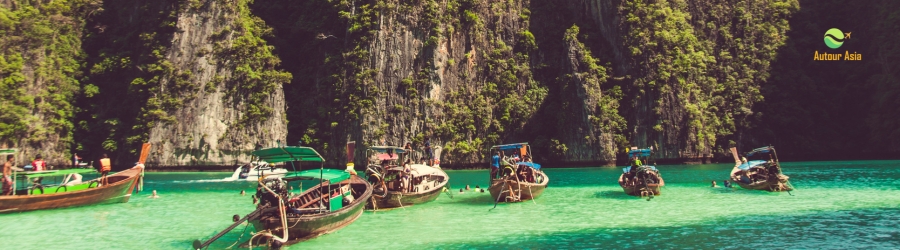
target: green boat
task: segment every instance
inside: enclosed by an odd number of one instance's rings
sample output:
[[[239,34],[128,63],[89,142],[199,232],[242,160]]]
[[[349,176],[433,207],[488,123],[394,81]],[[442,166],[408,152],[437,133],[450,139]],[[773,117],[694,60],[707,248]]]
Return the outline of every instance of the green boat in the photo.
[[[101,187],[99,178],[84,182],[80,180],[81,174],[96,173],[95,169],[74,169],[39,171],[14,171],[13,195],[0,196],[0,213],[9,213],[48,209],[110,203],[124,203],[128,201],[134,189],[138,184],[143,170],[143,164],[130,169],[107,176],[108,184]],[[5,150],[2,154],[13,154],[15,150]]]
[[[257,231],[244,246],[268,245],[274,248],[303,241],[338,230],[354,222],[363,212],[366,202],[372,194],[372,186],[354,173],[332,169],[324,169],[324,159],[312,148],[299,146],[270,148],[254,151],[253,154],[266,162],[275,163],[289,162],[293,171],[281,176],[264,176],[260,178],[254,200],[258,199],[256,210],[240,219],[235,218],[235,223],[210,239],[202,243],[198,240],[194,242],[194,249],[204,248],[223,235],[246,221],[252,224]],[[320,162],[320,169],[298,171],[293,162]],[[302,188],[302,180],[314,180],[319,182],[306,190]],[[294,188],[304,190],[299,194],[289,193]]]

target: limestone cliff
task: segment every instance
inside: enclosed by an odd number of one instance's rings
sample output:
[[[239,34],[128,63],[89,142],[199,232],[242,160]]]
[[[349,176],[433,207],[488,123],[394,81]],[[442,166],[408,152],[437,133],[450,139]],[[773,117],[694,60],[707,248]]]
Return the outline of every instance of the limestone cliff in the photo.
[[[217,1],[143,1],[121,2],[105,2],[105,11],[92,20],[89,53],[90,69],[86,82],[96,87],[100,93],[84,97],[84,102],[93,104],[85,114],[83,145],[95,154],[104,151],[111,152],[120,164],[132,161],[139,144],[148,141],[154,145],[148,161],[152,165],[230,165],[250,160],[249,152],[259,146],[274,146],[276,141],[285,139],[286,127],[283,84],[290,81],[291,74],[275,70],[280,61],[270,53],[272,49],[261,37],[269,30],[264,23],[250,14],[246,1],[229,2]]]
[[[68,165],[71,154],[69,150],[73,139],[73,119],[75,95],[81,91],[79,81],[80,61],[84,55],[81,49],[82,29],[84,25],[83,16],[98,7],[98,3],[91,1],[35,1],[8,0],[0,2],[0,148],[18,148],[17,162],[19,166],[29,163],[36,155],[42,155],[45,160],[54,166]]]
[[[178,15],[177,28],[165,58],[182,71],[193,72],[189,80],[204,87],[196,90],[192,98],[186,98],[182,108],[171,111],[176,121],[171,123],[156,123],[149,133],[149,140],[156,148],[148,159],[150,163],[165,165],[217,165],[240,164],[250,160],[250,152],[258,146],[274,146],[277,141],[284,141],[287,134],[285,116],[284,96],[281,84],[290,77],[282,75],[277,78],[263,80],[272,81],[267,89],[251,89],[251,91],[263,91],[264,99],[258,105],[269,107],[271,111],[263,116],[248,118],[249,106],[244,90],[238,90],[249,85],[247,77],[234,72],[240,67],[254,66],[262,69],[245,69],[252,71],[262,71],[273,68],[278,62],[253,62],[232,53],[240,46],[253,46],[248,49],[255,53],[271,50],[263,40],[256,40],[257,43],[236,45],[234,41],[242,39],[250,32],[264,32],[265,27],[248,27],[241,23],[245,19],[252,21],[245,3],[209,1],[189,7]],[[162,85],[172,80],[164,79]]]
[[[587,0],[578,2],[581,15],[588,17],[594,29],[604,42],[600,46],[612,54],[610,61],[618,76],[628,103],[620,111],[628,120],[630,144],[641,147],[654,146],[658,149],[657,158],[692,160],[707,159],[717,152],[742,143],[741,133],[749,128],[758,115],[752,111],[753,104],[763,101],[758,89],[769,79],[770,64],[787,38],[785,34],[789,29],[787,18],[800,7],[796,0],[776,1],[738,0],[715,3],[708,1],[609,1]]]

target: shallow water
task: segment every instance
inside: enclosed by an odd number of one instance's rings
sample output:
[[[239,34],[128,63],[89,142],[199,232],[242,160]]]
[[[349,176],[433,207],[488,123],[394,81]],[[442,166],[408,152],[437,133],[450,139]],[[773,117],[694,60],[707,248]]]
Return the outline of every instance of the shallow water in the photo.
[[[398,248],[402,249],[587,248],[847,248],[897,248],[900,244],[900,190],[900,161],[850,161],[846,162],[784,162],[784,171],[797,189],[790,194],[725,188],[709,188],[709,182],[726,180],[732,164],[659,166],[666,183],[661,195],[649,201],[625,195],[616,182],[621,168],[546,169],[551,184],[538,200],[520,203],[495,205],[488,193],[457,192],[467,184],[487,186],[487,170],[448,171],[453,197],[443,193],[435,202],[387,211],[366,212],[354,223],[339,231],[288,247],[288,249],[375,249]],[[216,182],[232,173],[147,173],[144,192],[134,195],[128,203],[91,206],[0,215],[2,249],[189,249],[194,239],[207,239],[231,224],[231,215],[243,215],[253,210],[250,196],[239,196],[239,190],[254,191],[255,184],[250,182]],[[225,249],[239,240],[246,240],[254,229],[241,226],[212,245],[209,249]],[[162,198],[149,199],[149,191],[156,189]]]

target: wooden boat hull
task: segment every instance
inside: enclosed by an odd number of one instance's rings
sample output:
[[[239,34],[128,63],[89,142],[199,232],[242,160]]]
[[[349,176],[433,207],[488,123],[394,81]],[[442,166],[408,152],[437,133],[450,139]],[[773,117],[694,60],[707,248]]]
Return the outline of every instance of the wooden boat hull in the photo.
[[[437,169],[440,173],[438,178],[442,177],[443,181],[439,182],[434,182],[434,185],[428,185],[427,190],[416,192],[411,192],[389,191],[382,195],[377,192],[384,192],[379,190],[373,191],[372,197],[368,202],[366,206],[367,209],[372,209],[393,208],[430,202],[436,200],[440,195],[447,184],[449,179],[449,178],[444,171]]]
[[[737,168],[734,168],[731,173],[731,177],[730,178],[733,183],[736,183],[740,186],[745,189],[756,190],[764,190],[773,192],[788,191],[793,191],[793,186],[789,182],[789,177],[780,173],[779,176],[783,178],[769,178],[764,181],[759,181],[752,183],[747,183],[741,180],[740,176],[741,170]]]
[[[0,213],[20,212],[36,210],[80,206],[96,204],[113,203],[124,203],[128,201],[142,171],[142,168],[134,168],[116,173],[107,177],[109,184],[105,186],[76,191],[55,193],[51,194],[28,195],[0,196]]]
[[[365,191],[360,195],[350,204],[338,210],[331,212],[293,217],[289,216],[287,222],[289,229],[288,234],[289,238],[287,244],[291,244],[311,239],[318,236],[336,231],[352,223],[362,214],[367,200],[369,200],[373,189],[369,183],[356,175],[352,175],[349,179],[341,183],[349,182],[353,186],[365,185]],[[282,225],[280,218],[275,215],[267,215],[251,221],[257,231],[266,230],[272,230],[273,234],[281,236],[283,232],[279,229]]]
[[[542,183],[536,183],[518,182],[513,178],[509,178],[495,179],[491,180],[491,184],[488,189],[494,201],[511,202],[519,202],[534,199],[540,196],[548,185],[549,179],[544,172],[540,171],[535,172],[541,176]],[[509,195],[510,192],[518,194],[519,199],[515,199],[515,197]]]
[[[440,195],[443,188],[446,184],[444,184],[436,188],[431,189],[427,191],[418,193],[413,193],[389,192],[381,198],[378,198],[374,196],[369,201],[366,207],[369,209],[393,208],[425,203],[436,200]]]
[[[660,176],[659,179],[660,183],[656,184],[649,184],[645,187],[639,186],[627,186],[623,179],[625,174],[621,174],[619,179],[619,183],[625,193],[632,196],[641,196],[641,197],[650,195],[652,192],[652,195],[657,196],[661,194],[660,188],[665,185],[664,179]]]

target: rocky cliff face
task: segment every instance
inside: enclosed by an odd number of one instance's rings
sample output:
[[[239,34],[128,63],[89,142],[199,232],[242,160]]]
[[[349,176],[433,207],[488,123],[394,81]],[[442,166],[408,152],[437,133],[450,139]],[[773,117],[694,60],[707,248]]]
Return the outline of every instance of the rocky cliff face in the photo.
[[[86,93],[82,102],[91,104],[84,114],[82,146],[93,153],[110,152],[120,164],[133,161],[140,144],[148,141],[155,145],[147,162],[153,165],[230,165],[249,160],[249,152],[259,146],[274,146],[276,141],[285,139],[286,131],[282,84],[290,82],[290,74],[275,70],[280,61],[270,53],[272,49],[261,37],[269,30],[261,21],[250,14],[246,1],[229,2],[213,1],[135,1],[131,2],[105,2],[104,11],[92,19],[89,41],[89,71],[86,82],[99,93]]]
[[[132,161],[140,144],[149,141],[155,145],[149,161],[162,165],[235,164],[249,159],[248,152],[257,147],[273,146],[279,140],[291,145],[299,143],[320,149],[333,165],[343,164],[343,145],[352,139],[362,148],[369,145],[399,145],[411,141],[419,149],[427,138],[443,149],[442,164],[482,163],[490,145],[530,141],[538,160],[610,164],[625,146],[657,146],[660,159],[698,159],[743,141],[741,133],[758,116],[751,107],[762,100],[758,87],[768,79],[769,63],[786,38],[787,17],[798,8],[796,1],[731,0],[724,4],[705,1],[578,1],[388,0],[314,1],[261,0],[229,2],[225,1],[92,1],[72,3],[80,12],[49,15],[54,28],[45,36],[0,20],[0,29],[9,34],[25,34],[37,44],[61,44],[78,47],[77,42],[58,42],[53,34],[73,34],[83,42],[85,68],[35,69],[42,57],[65,54],[60,49],[40,50],[3,39],[5,61],[0,61],[0,79],[12,83],[21,98],[3,97],[21,112],[0,117],[7,126],[0,128],[0,143],[59,152],[68,145],[92,158],[108,152],[121,164]],[[87,18],[84,37],[74,32],[80,23],[64,21],[67,14]],[[76,56],[65,56],[65,65],[77,65]],[[36,135],[22,142],[14,141],[25,134]],[[357,164],[362,164],[363,150],[357,150]],[[64,100],[76,99],[77,109]],[[52,126],[40,130],[41,120]]]
[[[250,152],[259,146],[275,146],[277,140],[284,142],[287,133],[282,82],[274,82],[270,88],[255,90],[268,92],[258,105],[269,107],[271,111],[261,116],[249,118],[250,100],[238,91],[232,91],[229,87],[239,89],[253,83],[243,82],[242,76],[234,72],[243,66],[258,66],[262,69],[247,69],[255,72],[270,70],[278,63],[270,62],[254,62],[231,53],[238,46],[255,46],[252,50],[271,50],[265,42],[236,45],[234,41],[239,40],[249,32],[262,32],[264,27],[243,27],[241,21],[252,20],[245,3],[235,3],[208,1],[185,8],[177,17],[177,31],[173,34],[171,45],[167,50],[166,60],[182,72],[192,72],[186,80],[201,86],[182,100],[184,104],[181,108],[170,111],[172,116],[176,117],[175,122],[154,124],[149,133],[149,142],[156,147],[149,156],[148,163],[164,165],[218,165],[241,164],[250,160]],[[161,84],[165,86],[171,79],[163,79]],[[285,80],[276,78],[264,80]]]
[[[0,2],[0,148],[18,148],[17,161],[20,166],[28,163],[37,155],[42,155],[45,160],[56,166],[69,164],[70,148],[72,142],[74,101],[75,96],[80,90],[79,81],[79,60],[84,56],[81,48],[82,28],[84,24],[82,16],[98,5],[88,1],[30,1],[9,0]]]
[[[758,90],[768,79],[771,62],[786,39],[785,33],[789,30],[787,18],[800,7],[796,1],[729,1],[723,4],[699,1],[581,1],[583,14],[589,16],[597,32],[605,42],[602,46],[613,55],[609,58],[617,75],[625,78],[621,82],[627,101],[621,112],[628,120],[630,144],[641,147],[654,146],[658,149],[657,158],[693,160],[711,157],[714,152],[723,152],[725,148],[741,144],[741,131],[748,129],[757,115],[752,110],[753,105],[763,99]]]

